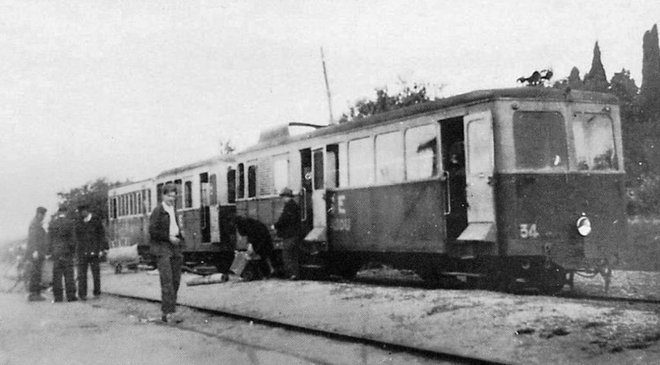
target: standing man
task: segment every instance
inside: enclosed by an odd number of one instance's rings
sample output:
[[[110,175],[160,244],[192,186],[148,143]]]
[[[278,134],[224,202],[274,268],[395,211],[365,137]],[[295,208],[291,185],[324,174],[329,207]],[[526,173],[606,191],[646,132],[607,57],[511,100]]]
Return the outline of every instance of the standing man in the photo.
[[[53,290],[54,302],[63,302],[63,294],[62,279],[64,279],[66,297],[69,302],[76,301],[76,288],[74,280],[74,267],[73,258],[75,251],[75,245],[74,228],[73,223],[67,215],[67,209],[64,207],[60,207],[56,215],[51,221],[49,225],[49,230],[48,255],[52,256],[54,262],[53,269]]]
[[[162,321],[179,323],[183,320],[174,314],[176,310],[177,293],[179,288],[181,275],[181,268],[183,260],[182,249],[183,237],[176,214],[175,203],[177,192],[176,184],[166,184],[162,190],[162,203],[156,206],[151,214],[149,228],[151,253],[157,258],[157,265],[160,277]]]
[[[278,220],[274,225],[277,231],[278,236],[282,238],[282,259],[286,275],[292,280],[296,280],[299,276],[299,250],[300,228],[300,208],[293,198],[293,194],[292,190],[288,188],[284,188],[280,194],[283,198],[285,202],[282,212]]]
[[[41,294],[42,266],[47,248],[47,234],[43,227],[43,222],[47,209],[39,206],[36,210],[36,214],[30,224],[29,229],[27,247],[25,255],[25,260],[31,260],[31,266],[29,286],[30,293],[28,297],[28,301],[44,301],[45,299]]]
[[[109,248],[101,218],[91,212],[88,205],[84,204],[78,207],[80,215],[76,223],[75,231],[76,241],[76,251],[78,263],[78,298],[85,301],[87,297],[87,275],[88,267],[90,267],[92,272],[94,289],[93,294],[97,299],[101,293],[100,270],[100,262],[102,257],[106,255]]]

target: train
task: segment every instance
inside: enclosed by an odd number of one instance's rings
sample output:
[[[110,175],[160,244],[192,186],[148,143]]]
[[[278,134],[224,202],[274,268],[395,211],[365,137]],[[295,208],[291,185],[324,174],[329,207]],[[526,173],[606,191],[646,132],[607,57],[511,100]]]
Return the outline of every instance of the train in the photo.
[[[206,246],[191,242],[190,253],[222,247],[227,254],[236,249],[231,223],[222,224],[221,220],[234,214],[255,218],[270,227],[276,221],[283,204],[277,193],[286,187],[292,189],[301,208],[301,267],[307,276],[339,275],[350,279],[367,263],[375,262],[413,271],[432,286],[459,280],[498,290],[533,288],[552,294],[572,283],[575,273],[600,273],[607,276],[626,237],[624,170],[619,106],[616,97],[602,93],[541,87],[523,87],[474,91],[339,124],[313,127],[295,135],[288,124],[262,132],[257,144],[237,152],[223,162],[217,176],[226,173],[225,186],[207,187],[223,192],[221,203],[197,205],[186,224],[200,232],[201,226],[219,227],[226,240],[214,233],[200,233]],[[175,172],[154,179],[153,184],[176,180]],[[158,195],[154,186],[152,199]]]
[[[219,270],[226,271],[234,257],[235,241],[235,232],[231,223],[235,213],[234,192],[226,189],[230,185],[225,182],[232,177],[228,174],[233,163],[233,156],[215,156],[208,159],[166,170],[151,178],[136,182],[129,182],[109,189],[108,198],[108,231],[110,248],[137,245],[140,261],[146,264],[155,264],[155,259],[150,255],[148,227],[150,214],[154,207],[161,202],[161,193],[163,185],[169,183],[175,184],[179,193],[176,203],[178,219],[182,227],[184,238],[184,261],[191,266],[204,264],[215,266]]]

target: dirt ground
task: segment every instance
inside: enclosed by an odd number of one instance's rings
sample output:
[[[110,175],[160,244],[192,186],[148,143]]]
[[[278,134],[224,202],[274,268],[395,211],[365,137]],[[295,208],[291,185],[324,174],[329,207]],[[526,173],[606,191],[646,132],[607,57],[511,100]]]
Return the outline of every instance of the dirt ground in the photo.
[[[217,316],[180,306],[179,313],[186,321],[176,325],[163,324],[159,319],[160,308],[158,303],[121,298],[105,294],[99,299],[70,303],[51,303],[52,295],[48,290],[43,295],[50,300],[28,304],[24,290],[18,288],[9,293],[0,291],[0,365],[55,364],[113,364],[155,364],[361,364],[365,365],[388,364],[426,365],[444,363],[436,358],[415,355],[348,341],[339,341],[324,337]],[[7,277],[0,277],[0,288],[8,289]]]

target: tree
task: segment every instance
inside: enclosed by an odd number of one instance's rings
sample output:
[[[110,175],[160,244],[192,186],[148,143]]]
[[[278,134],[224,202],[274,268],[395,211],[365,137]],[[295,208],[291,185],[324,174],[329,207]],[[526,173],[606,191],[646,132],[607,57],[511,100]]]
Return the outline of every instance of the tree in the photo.
[[[220,155],[229,155],[235,152],[236,148],[230,138],[225,138],[227,139],[221,139],[219,142],[219,147]]]
[[[349,114],[343,114],[338,123],[343,123],[402,108],[431,101],[431,99],[427,94],[427,86],[422,84],[414,83],[412,87],[404,84],[404,87],[400,93],[393,95],[389,95],[387,88],[380,88],[376,89],[376,96],[375,100],[361,99],[357,101],[354,105],[349,108]]]
[[[71,189],[67,192],[58,192],[57,194],[60,201],[58,206],[65,207],[70,212],[74,211],[79,206],[83,204],[88,205],[92,213],[96,214],[106,220],[108,211],[107,206],[107,198],[109,189],[120,184],[118,182],[110,183],[104,178],[100,178],[95,181],[76,188]]]
[[[657,25],[654,25],[651,30],[645,32],[643,39],[643,53],[642,76],[642,82],[640,94],[640,104],[647,119],[654,120],[660,119],[660,91],[660,49],[658,41],[658,36]]]
[[[584,89],[584,84],[580,76],[580,72],[578,68],[574,66],[572,69],[568,78],[560,80],[554,83],[553,87],[555,88],[564,89],[568,88],[578,90]]]
[[[608,91],[609,85],[603,65],[601,59],[601,54],[598,42],[596,42],[594,47],[593,54],[592,65],[590,71],[585,75],[584,80],[584,89],[594,91],[604,92]]]

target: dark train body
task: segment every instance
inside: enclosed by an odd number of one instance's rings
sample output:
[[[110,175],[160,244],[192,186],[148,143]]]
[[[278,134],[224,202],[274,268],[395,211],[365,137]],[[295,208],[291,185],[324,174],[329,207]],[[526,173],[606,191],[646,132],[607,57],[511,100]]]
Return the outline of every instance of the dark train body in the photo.
[[[302,247],[301,263],[308,273],[353,276],[364,264],[375,261],[414,271],[432,284],[456,277],[499,289],[528,285],[551,293],[561,288],[576,271],[601,272],[616,261],[619,246],[625,242],[624,177],[619,109],[615,97],[605,94],[538,87],[476,91],[338,125],[326,126],[292,136],[288,125],[262,133],[259,143],[223,160],[209,161],[165,172],[154,179],[151,195],[152,206],[157,204],[158,186],[166,182],[182,182],[183,190],[190,189],[192,205],[180,202],[189,256],[210,254],[211,259],[225,262],[237,246],[230,222],[233,214],[252,217],[271,227],[284,206],[278,194],[285,186],[293,190],[301,207]],[[211,198],[213,190],[219,192],[216,199]],[[211,169],[216,176],[211,184]]]
[[[529,87],[512,89],[477,91],[295,136],[289,136],[284,129],[265,134],[259,144],[237,154],[238,182],[237,211],[271,224],[278,210],[276,191],[284,184],[299,192],[303,215],[302,225],[308,233],[303,244],[307,268],[321,268],[350,277],[365,263],[375,261],[413,270],[426,280],[434,282],[453,277],[473,279],[491,287],[533,286],[549,292],[556,291],[566,283],[570,273],[604,267],[616,261],[618,246],[625,242],[624,179],[620,121],[616,98],[606,94]]]

